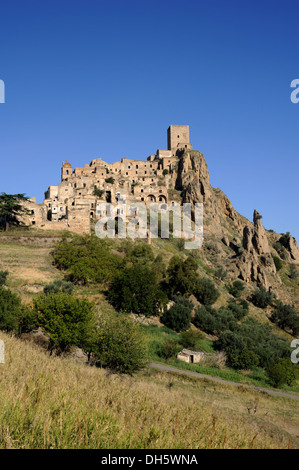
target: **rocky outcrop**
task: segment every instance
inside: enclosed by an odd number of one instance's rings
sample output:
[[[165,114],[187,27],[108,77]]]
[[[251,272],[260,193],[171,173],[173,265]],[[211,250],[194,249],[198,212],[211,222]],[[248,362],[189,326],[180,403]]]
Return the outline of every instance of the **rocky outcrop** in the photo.
[[[243,250],[237,258],[236,263],[237,270],[240,278],[247,282],[253,281],[267,289],[271,286],[270,285],[268,277],[269,273],[276,274],[276,268],[271,253],[270,248],[265,229],[262,224],[260,214],[254,209],[253,220],[254,223],[253,228],[247,225],[243,228]]]
[[[261,221],[262,217],[255,209],[254,212],[253,217],[254,227],[254,231],[253,235],[252,240],[253,245],[256,251],[259,255],[264,254],[270,253],[270,249],[265,229],[264,228]]]
[[[218,250],[218,259],[225,258],[229,261],[231,267],[230,271],[236,276],[247,282],[254,282],[268,289],[272,283],[271,275],[276,275],[276,269],[274,264],[266,231],[263,226],[260,214],[255,210],[253,216],[253,224],[237,212],[229,199],[220,189],[211,187],[208,169],[204,156],[200,152],[193,150],[185,150],[179,153],[179,159],[176,188],[181,191],[183,202],[189,202],[193,204],[201,201],[204,205],[204,238],[211,236],[222,241]],[[293,256],[296,256],[296,246],[291,240]],[[281,278],[277,275],[279,283]]]
[[[288,239],[288,242],[286,247],[289,252],[291,260],[291,262],[298,263],[299,263],[299,250],[297,242],[295,238],[290,235]]]

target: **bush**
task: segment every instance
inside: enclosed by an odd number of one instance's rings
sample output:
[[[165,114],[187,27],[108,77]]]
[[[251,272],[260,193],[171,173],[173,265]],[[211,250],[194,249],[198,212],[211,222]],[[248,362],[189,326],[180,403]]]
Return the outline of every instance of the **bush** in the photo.
[[[100,319],[99,331],[95,347],[95,351],[103,367],[105,367],[117,373],[126,373],[131,375],[138,370],[146,366],[147,358],[147,353],[146,344],[140,326],[128,317],[120,316],[112,317]]]
[[[273,242],[273,247],[276,251],[280,257],[281,259],[285,260],[286,258],[286,250],[284,246],[278,241],[274,243]]]
[[[119,266],[122,262],[122,258],[118,255],[110,253],[109,249],[109,245],[106,240],[102,240],[95,236],[89,236],[70,235],[68,234],[58,243],[53,252],[54,262],[57,268],[63,270],[67,270],[66,279],[76,284],[86,284],[89,282],[95,282],[100,283],[110,281]]]
[[[271,321],[281,328],[285,330],[287,329],[291,330],[293,335],[296,336],[299,332],[299,317],[297,313],[293,307],[289,305],[283,303],[279,301],[276,305],[274,309],[270,318]]]
[[[227,286],[228,292],[232,295],[237,298],[240,297],[241,294],[245,287],[244,283],[238,279],[231,284]]]
[[[98,186],[94,185],[93,195],[97,197],[101,198],[105,192],[105,190],[97,188],[97,187]]]
[[[272,255],[275,266],[277,271],[278,271],[282,268],[283,264],[281,260],[281,259],[274,255]]]
[[[8,271],[0,271],[0,286],[6,285],[7,277],[9,273]]]
[[[158,351],[158,355],[163,358],[165,359],[169,359],[176,356],[180,350],[182,348],[181,347],[178,342],[172,339],[168,338],[163,341],[163,342],[160,347],[160,350]]]
[[[160,319],[163,324],[169,328],[173,330],[178,332],[187,330],[190,326],[191,318],[191,309],[184,305],[179,303],[175,303],[170,309],[164,312]]]
[[[259,364],[259,356],[254,352],[250,350],[244,349],[242,350],[231,350],[228,354],[228,362],[231,367],[238,369],[244,369],[246,370],[251,369],[255,367]]]
[[[226,308],[230,310],[232,313],[235,319],[238,321],[240,320],[248,314],[248,304],[245,300],[239,303],[238,303],[234,300],[233,300],[229,302]]]
[[[180,341],[182,344],[184,348],[192,349],[196,349],[198,346],[199,341],[204,338],[204,334],[199,331],[193,330],[187,330],[189,331],[185,331],[180,334]]]
[[[221,266],[220,266],[215,270],[215,274],[214,272],[216,278],[220,280],[224,280],[225,279],[227,275],[227,271]]]
[[[201,278],[196,282],[196,286],[193,288],[193,292],[195,296],[199,302],[205,305],[210,305],[214,303],[218,298],[220,294],[219,293],[214,284],[212,281],[206,278]]]
[[[299,274],[299,272],[294,265],[291,264],[290,267],[289,276],[291,279],[295,279],[298,278]]]
[[[196,262],[189,256],[184,262],[179,256],[175,256],[171,258],[167,271],[168,279],[167,287],[170,295],[178,295],[176,294],[185,295],[189,295],[193,292],[194,286],[198,280],[197,269],[198,267]]]
[[[127,267],[115,275],[111,283],[108,298],[111,304],[119,311],[131,312],[148,316],[156,315],[168,301],[167,297],[158,285],[155,271],[147,265],[142,265],[141,263],[137,263],[132,266]]]
[[[50,348],[52,352],[55,348],[58,353],[68,350],[71,345],[75,345],[82,348],[89,348],[90,344],[91,330],[93,325],[94,315],[93,305],[86,299],[78,299],[67,293],[59,292],[57,293],[43,294],[34,300],[33,308],[33,312],[35,316],[35,326],[43,328],[50,339]]]
[[[22,310],[21,299],[15,294],[9,290],[4,288],[0,286],[0,329],[6,331],[11,331],[18,332],[19,320],[22,315]]]
[[[234,331],[224,330],[219,336],[218,340],[215,341],[214,345],[216,349],[225,351],[228,357],[236,351],[241,352],[245,350],[252,351],[258,356],[261,367],[267,367],[276,363],[279,358],[288,357],[290,356],[290,349],[287,341],[273,334],[269,325],[263,325],[252,318],[247,318],[240,324],[235,324],[235,328]],[[237,366],[236,361],[234,366]]]
[[[278,363],[272,365],[267,368],[266,372],[270,382],[274,387],[278,387],[284,384],[291,386],[295,385],[296,381],[295,365],[291,363],[290,359],[284,358],[286,359],[279,359]]]
[[[163,176],[168,175],[169,172],[168,169],[164,169],[163,172]]]
[[[60,280],[56,280],[51,283],[47,284],[44,288],[43,292],[46,294],[61,292],[72,294],[74,288],[74,284],[71,282]]]
[[[203,306],[200,306],[196,309],[194,317],[192,321],[195,326],[209,334],[213,334],[219,330],[221,324],[216,310],[208,306],[207,307]]]
[[[105,182],[109,184],[110,182],[110,184],[114,184],[115,181],[113,177],[109,177],[105,179]]]
[[[273,298],[273,297],[272,293],[267,291],[264,287],[259,287],[261,288],[256,289],[252,295],[250,299],[251,301],[255,306],[263,309],[272,304]]]

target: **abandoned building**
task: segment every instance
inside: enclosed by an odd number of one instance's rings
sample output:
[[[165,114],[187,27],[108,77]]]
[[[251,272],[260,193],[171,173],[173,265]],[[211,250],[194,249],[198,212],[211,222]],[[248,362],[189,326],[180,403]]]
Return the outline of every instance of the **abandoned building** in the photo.
[[[177,354],[177,359],[189,363],[194,363],[194,364],[198,363],[203,359],[204,355],[204,353],[199,351],[194,351],[186,349],[184,349]]]
[[[90,232],[91,221],[97,221],[103,214],[100,208],[104,201],[115,204],[126,199],[126,203],[143,202],[147,204],[155,201],[162,209],[164,204],[174,204],[173,192],[177,175],[178,161],[178,151],[182,149],[192,149],[189,139],[189,125],[170,125],[167,132],[167,149],[159,149],[145,160],[129,159],[125,157],[119,161],[109,164],[98,157],[82,167],[73,167],[68,161],[62,162],[61,181],[57,186],[49,186],[45,194],[44,203],[38,204],[34,197],[24,204],[29,211],[28,215],[21,217],[25,225],[33,225],[40,229],[69,230],[81,234]]]

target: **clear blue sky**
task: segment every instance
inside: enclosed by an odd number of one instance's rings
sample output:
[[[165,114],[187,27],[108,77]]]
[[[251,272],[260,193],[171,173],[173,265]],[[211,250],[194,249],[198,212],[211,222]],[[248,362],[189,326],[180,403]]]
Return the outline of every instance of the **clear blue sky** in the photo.
[[[167,148],[166,132],[169,124],[190,124],[190,142],[205,155],[209,167],[212,186],[221,188],[228,196],[237,210],[251,220],[254,208],[262,214],[265,227],[280,232],[290,231],[299,241],[298,203],[299,105],[290,101],[290,82],[299,76],[299,0],[138,0],[0,0],[0,77],[6,84],[6,104],[0,104],[0,157],[1,161],[0,190],[9,193],[23,192],[41,202],[47,186],[59,184],[61,162],[67,159],[75,166],[81,166],[98,156],[110,163],[123,157],[144,159],[159,148]]]

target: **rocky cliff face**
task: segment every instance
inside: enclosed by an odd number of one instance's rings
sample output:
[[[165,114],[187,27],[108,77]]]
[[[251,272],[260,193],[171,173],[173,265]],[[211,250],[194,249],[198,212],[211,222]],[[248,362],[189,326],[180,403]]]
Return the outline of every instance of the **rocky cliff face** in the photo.
[[[268,289],[272,287],[273,282],[276,286],[282,284],[271,254],[276,252],[270,245],[267,232],[263,226],[260,214],[254,209],[253,224],[235,210],[227,196],[220,189],[211,187],[209,173],[205,158],[200,152],[193,150],[184,150],[179,155],[178,173],[176,183],[176,189],[180,190],[183,202],[202,202],[204,209],[204,244],[211,239],[215,240],[219,260],[224,259],[229,263],[232,276],[237,277],[249,283],[253,282]],[[295,239],[290,236],[288,249],[290,261],[299,262],[299,250]]]

